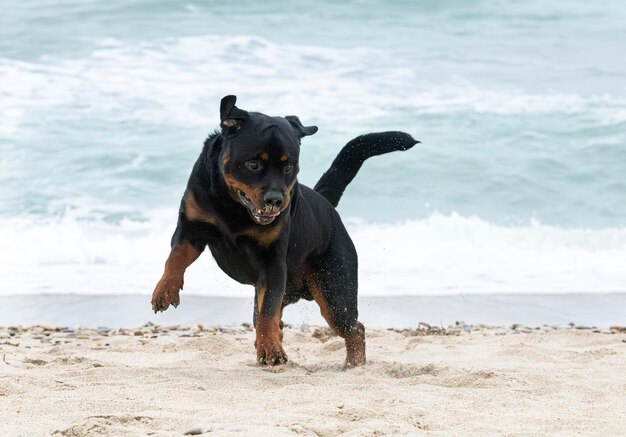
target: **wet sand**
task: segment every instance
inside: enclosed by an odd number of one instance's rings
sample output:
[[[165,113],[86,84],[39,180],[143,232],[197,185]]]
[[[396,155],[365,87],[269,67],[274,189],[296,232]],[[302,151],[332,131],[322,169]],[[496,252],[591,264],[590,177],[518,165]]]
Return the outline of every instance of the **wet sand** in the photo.
[[[460,321],[498,325],[509,325],[516,323],[531,325],[552,324],[565,325],[571,322],[580,325],[604,327],[626,323],[626,293],[576,293],[570,294],[469,294],[442,296],[363,296],[359,298],[359,318],[368,327],[412,327],[423,321],[432,325],[445,326]],[[0,326],[40,323],[44,322],[55,325],[96,327],[102,325],[113,327],[139,326],[147,322],[163,325],[187,324],[224,325],[236,325],[252,321],[253,298],[238,298],[188,295],[181,292],[181,306],[155,315],[151,310],[150,295],[83,295],[61,294],[13,295],[1,296],[0,315]],[[301,301],[285,308],[284,321],[298,326],[302,324],[321,325],[325,323],[315,302]]]

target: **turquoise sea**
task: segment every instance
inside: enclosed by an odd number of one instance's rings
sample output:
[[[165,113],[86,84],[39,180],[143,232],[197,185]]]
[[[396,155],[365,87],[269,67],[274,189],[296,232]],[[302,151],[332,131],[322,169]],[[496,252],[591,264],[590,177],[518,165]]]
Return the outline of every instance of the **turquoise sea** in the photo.
[[[297,114],[304,123],[318,125],[319,132],[302,143],[300,182],[313,185],[346,141],[365,132],[402,129],[423,142],[410,151],[369,160],[345,194],[339,208],[360,253],[360,294],[367,296],[534,293],[623,292],[626,288],[626,8],[622,1],[366,1],[240,2],[119,0],[109,1],[4,1],[0,26],[0,296],[49,293],[101,294],[150,294],[161,273],[185,182],[207,134],[218,126],[220,97],[236,93],[239,107],[275,115]],[[184,293],[209,296],[252,297],[251,290],[227,279],[207,253],[189,269]]]

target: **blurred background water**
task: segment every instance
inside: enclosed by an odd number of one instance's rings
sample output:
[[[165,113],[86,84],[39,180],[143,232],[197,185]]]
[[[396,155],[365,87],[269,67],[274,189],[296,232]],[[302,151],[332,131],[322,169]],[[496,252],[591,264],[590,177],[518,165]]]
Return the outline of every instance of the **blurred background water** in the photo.
[[[369,160],[343,197],[339,209],[360,252],[360,294],[368,296],[534,293],[624,292],[626,281],[626,61],[626,10],[622,2],[404,1],[226,2],[117,0],[112,2],[36,0],[4,3],[0,23],[0,295],[55,293],[96,294],[150,294],[162,271],[186,179],[208,133],[218,126],[220,97],[237,94],[239,107],[275,115],[297,114],[305,124],[318,124],[320,131],[302,142],[300,182],[313,186],[344,143],[365,131],[405,130],[423,142],[416,149]],[[185,294],[251,298],[251,291],[226,277],[207,254],[188,270]]]

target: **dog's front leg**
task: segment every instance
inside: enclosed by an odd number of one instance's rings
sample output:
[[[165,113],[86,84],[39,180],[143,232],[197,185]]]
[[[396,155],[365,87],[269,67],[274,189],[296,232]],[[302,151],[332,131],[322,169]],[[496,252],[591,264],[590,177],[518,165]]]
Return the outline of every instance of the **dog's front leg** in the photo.
[[[201,252],[195,248],[193,244],[188,241],[182,241],[180,244],[173,248],[165,264],[164,272],[153,293],[151,301],[154,312],[160,311],[164,311],[171,305],[177,307],[180,301],[179,292],[183,287],[185,270],[197,259]]]
[[[257,359],[260,364],[270,365],[283,364],[287,361],[287,356],[282,346],[280,324],[282,303],[284,294],[287,275],[285,261],[270,263],[256,288],[256,303],[257,313],[255,318],[256,338],[255,344],[257,353]]]

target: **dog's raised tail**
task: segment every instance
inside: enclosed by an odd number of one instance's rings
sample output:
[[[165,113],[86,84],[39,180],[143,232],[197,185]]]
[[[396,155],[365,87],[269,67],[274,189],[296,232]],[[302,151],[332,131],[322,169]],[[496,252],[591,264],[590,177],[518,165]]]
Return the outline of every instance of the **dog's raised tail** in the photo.
[[[413,139],[411,135],[398,131],[389,131],[385,132],[367,134],[359,136],[348,142],[339,153],[329,168],[322,176],[313,189],[326,198],[336,208],[345,189],[354,178],[364,162],[371,157],[395,151],[404,151],[409,149],[419,142]]]

